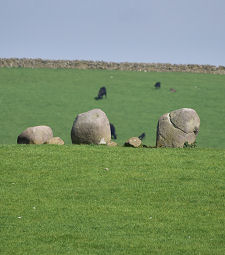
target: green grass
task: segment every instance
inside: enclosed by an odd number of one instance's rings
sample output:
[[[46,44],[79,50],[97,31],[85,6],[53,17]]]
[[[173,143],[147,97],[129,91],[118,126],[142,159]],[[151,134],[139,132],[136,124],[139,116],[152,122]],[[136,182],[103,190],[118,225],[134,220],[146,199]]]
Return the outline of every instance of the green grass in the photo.
[[[1,125],[0,134],[0,144],[15,144],[18,136],[23,130],[30,126],[45,125],[52,127],[55,136],[60,136],[67,144],[71,144],[70,131],[74,120],[77,114],[95,108],[100,108],[106,113],[110,121],[115,124],[119,144],[123,144],[128,138],[139,135],[146,131],[146,138],[143,142],[149,145],[155,145],[157,121],[161,115],[173,110],[185,107],[194,108],[200,116],[201,122],[200,132],[197,139],[198,147],[204,147],[225,148],[224,130],[225,122],[225,75],[180,73],[155,73],[112,71],[101,70],[37,69],[11,68],[0,68],[0,105],[1,109],[0,120]],[[103,100],[95,101],[94,98],[101,86],[106,86],[108,93],[108,98]],[[152,88],[156,81],[161,81],[162,87],[159,91]],[[170,93],[169,88],[177,89],[177,93]]]
[[[119,147],[64,145],[66,146],[42,145],[38,146],[14,145],[0,145],[0,156],[0,254],[103,254],[140,254],[189,254],[220,255],[225,254],[225,212],[224,208],[225,194],[225,150],[219,149],[138,149]]]
[[[187,254],[220,255],[225,254],[225,203],[225,143],[224,134],[225,118],[225,76],[220,75],[181,73],[153,73],[91,70],[0,68],[0,105],[1,109],[0,120],[0,144],[10,144],[0,146],[0,254],[83,254],[119,254]],[[100,108],[106,113],[110,121],[115,125],[119,144],[123,144],[128,138],[146,132],[145,145],[155,145],[157,121],[163,113],[188,106],[196,110],[201,120],[200,132],[197,139],[197,148],[175,149],[156,149],[142,148],[138,149],[119,147],[64,145],[66,146],[43,145],[37,146],[15,145],[18,135],[29,126],[48,125],[54,130],[54,136],[60,136],[67,144],[71,144],[70,135],[72,124],[77,114],[95,108]],[[93,100],[101,86],[107,86],[108,98],[97,101]],[[153,86],[156,81],[161,81],[162,86],[161,90],[155,90]],[[170,93],[169,88],[177,89],[177,93]]]

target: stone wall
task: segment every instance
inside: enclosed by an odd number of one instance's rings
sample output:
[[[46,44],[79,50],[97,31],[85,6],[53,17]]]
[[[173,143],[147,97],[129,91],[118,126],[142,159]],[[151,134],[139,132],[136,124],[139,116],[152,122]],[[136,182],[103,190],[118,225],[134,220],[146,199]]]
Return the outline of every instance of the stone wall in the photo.
[[[61,68],[65,68],[88,69],[94,69],[117,70],[135,71],[152,72],[181,72],[202,73],[225,74],[225,66],[201,65],[190,64],[186,65],[181,65],[165,63],[166,64],[158,63],[132,63],[124,62],[118,63],[112,62],[96,61],[74,60],[53,60],[33,59],[21,58],[23,59],[15,58],[0,58],[0,67],[13,67],[20,68],[18,67],[29,68],[55,68],[53,69]]]

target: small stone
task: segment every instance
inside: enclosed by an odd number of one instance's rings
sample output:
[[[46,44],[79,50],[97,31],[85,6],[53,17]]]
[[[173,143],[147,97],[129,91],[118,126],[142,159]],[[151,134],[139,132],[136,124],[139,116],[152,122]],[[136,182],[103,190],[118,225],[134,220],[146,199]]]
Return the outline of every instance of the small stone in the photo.
[[[112,147],[117,146],[117,143],[113,141],[111,141],[107,143],[107,146],[111,146]]]
[[[47,144],[62,145],[64,145],[64,141],[59,137],[54,137],[52,138],[46,142],[44,143]]]
[[[142,142],[138,137],[131,137],[133,138],[129,138],[127,142],[125,142],[124,146],[129,147],[136,147],[134,148],[140,147],[140,146]]]

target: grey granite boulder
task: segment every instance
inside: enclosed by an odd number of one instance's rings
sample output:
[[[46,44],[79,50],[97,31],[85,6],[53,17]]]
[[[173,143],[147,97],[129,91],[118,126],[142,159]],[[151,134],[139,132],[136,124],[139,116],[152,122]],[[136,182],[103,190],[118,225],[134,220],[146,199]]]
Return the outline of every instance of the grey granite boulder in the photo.
[[[191,145],[196,141],[196,137],[199,131],[200,125],[200,119],[198,115],[195,110],[188,108],[183,108],[170,112],[172,113],[167,113],[161,116],[158,122],[157,130],[156,147],[183,147],[186,142]]]
[[[17,140],[17,144],[43,144],[49,140],[53,137],[53,133],[52,129],[48,126],[33,126],[35,127],[30,127],[25,130],[18,136]]]
[[[74,121],[71,132],[71,139],[73,144],[106,144],[110,142],[111,138],[111,134],[109,121],[105,113],[100,109],[94,109],[87,112],[79,114],[78,115]]]

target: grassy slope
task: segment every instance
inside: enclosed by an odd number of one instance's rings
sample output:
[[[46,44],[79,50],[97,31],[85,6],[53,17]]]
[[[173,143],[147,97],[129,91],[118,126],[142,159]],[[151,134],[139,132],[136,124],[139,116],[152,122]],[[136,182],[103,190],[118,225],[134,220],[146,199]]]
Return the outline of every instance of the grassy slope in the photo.
[[[0,167],[1,171],[0,180],[0,233],[1,237],[0,254],[136,254],[219,254],[225,254],[225,237],[224,233],[225,215],[224,207],[225,189],[224,181],[225,177],[224,159],[225,151],[217,149],[152,149],[112,148],[100,146],[11,146],[0,146]]]
[[[201,122],[201,129],[198,138],[198,147],[210,147],[225,148],[224,130],[225,122],[224,114],[225,110],[225,76],[220,75],[181,73],[155,73],[88,70],[19,69],[0,68],[0,105],[1,109],[0,120],[1,125],[0,134],[0,144],[12,144],[16,143],[17,136],[25,129],[30,126],[41,125],[48,125],[52,127],[55,136],[60,136],[67,144],[71,144],[70,132],[73,121],[77,114],[95,108],[100,108],[105,111],[111,122],[115,124],[118,135],[118,141],[121,145],[128,137],[140,135],[144,130],[147,136],[145,142],[149,145],[154,145],[157,122],[161,115],[172,110],[185,107],[194,108],[200,116]],[[93,99],[97,94],[99,88],[104,85],[108,88],[108,100],[97,101]],[[156,81],[161,81],[163,89],[155,90],[153,86]],[[178,91],[174,94],[168,90],[172,87]]]

